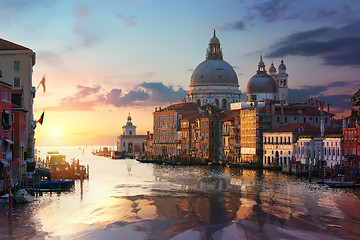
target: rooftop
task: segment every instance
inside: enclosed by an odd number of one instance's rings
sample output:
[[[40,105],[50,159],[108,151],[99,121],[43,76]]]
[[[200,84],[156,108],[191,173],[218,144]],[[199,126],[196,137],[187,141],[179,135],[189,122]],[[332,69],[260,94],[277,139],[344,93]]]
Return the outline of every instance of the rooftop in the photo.
[[[14,43],[0,38],[0,50],[30,50],[30,51],[32,50],[28,48]]]

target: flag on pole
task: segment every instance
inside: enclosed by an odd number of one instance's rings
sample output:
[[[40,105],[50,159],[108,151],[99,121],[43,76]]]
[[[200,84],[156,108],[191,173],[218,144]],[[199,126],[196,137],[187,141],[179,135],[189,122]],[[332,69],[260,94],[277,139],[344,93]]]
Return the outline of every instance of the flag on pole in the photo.
[[[39,88],[40,84],[43,86],[43,93],[45,93],[46,89],[45,80],[46,82],[45,73],[42,79],[38,85],[36,90]]]
[[[42,125],[44,117],[44,113],[46,111],[43,111],[43,114],[42,112],[40,119],[36,122],[38,122]]]

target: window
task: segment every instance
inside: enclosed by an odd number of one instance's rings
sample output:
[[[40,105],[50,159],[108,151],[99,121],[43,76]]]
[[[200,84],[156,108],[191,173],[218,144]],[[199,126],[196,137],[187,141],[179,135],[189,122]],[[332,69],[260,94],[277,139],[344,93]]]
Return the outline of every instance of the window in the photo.
[[[287,123],[287,117],[284,118],[285,123]]]
[[[7,102],[8,101],[7,98],[8,100],[7,91],[4,89],[2,89],[2,101]]]
[[[129,131],[129,135],[132,135],[132,131]]]
[[[280,121],[280,117],[277,117],[277,121],[279,124]]]
[[[306,117],[304,117],[304,123],[306,123]]]
[[[10,128],[11,127],[10,124],[10,118],[9,120],[10,115],[8,111],[3,110],[2,113],[2,125],[6,130]]]
[[[14,69],[15,71],[19,71],[20,69],[20,61],[14,61]]]
[[[14,87],[20,87],[20,78],[14,78]]]
[[[0,78],[2,78],[2,70],[0,70]]]

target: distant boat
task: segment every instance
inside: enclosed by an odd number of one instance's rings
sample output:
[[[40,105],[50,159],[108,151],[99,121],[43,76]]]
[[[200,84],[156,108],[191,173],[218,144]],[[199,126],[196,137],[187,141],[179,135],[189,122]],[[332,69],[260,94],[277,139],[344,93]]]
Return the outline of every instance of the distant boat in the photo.
[[[324,180],[324,184],[328,185],[329,187],[338,188],[353,188],[360,187],[360,184],[359,183],[349,182],[336,181],[328,180]]]
[[[9,193],[6,194],[1,196],[0,199],[0,203],[8,203],[9,199]]]
[[[25,189],[21,189],[16,192],[16,193],[13,197],[14,201],[17,203],[26,203],[33,202],[34,200],[34,196],[30,195]]]

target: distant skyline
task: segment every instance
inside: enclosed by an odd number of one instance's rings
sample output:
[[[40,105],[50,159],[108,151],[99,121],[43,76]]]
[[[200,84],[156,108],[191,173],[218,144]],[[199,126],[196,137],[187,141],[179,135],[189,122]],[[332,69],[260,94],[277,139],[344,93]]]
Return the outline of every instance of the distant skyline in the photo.
[[[15,1],[0,0],[0,18],[1,38],[27,47],[36,52],[36,63],[33,74],[33,86],[37,86],[45,73],[47,89],[45,95],[39,90],[34,100],[34,118],[38,119],[45,109],[44,123],[35,129],[36,145],[116,145],[116,135],[121,134],[129,111],[140,135],[152,130],[152,113],[156,107],[180,101],[188,90],[192,72],[205,58],[206,49],[215,29],[223,50],[224,60],[233,66],[238,76],[240,88],[245,93],[248,80],[255,74],[261,54],[268,69],[273,61],[276,69],[283,57],[289,76],[290,98],[305,101],[311,96],[331,104],[331,109],[338,117],[347,116],[351,109],[350,98],[360,86],[360,18],[357,12],[360,7],[360,2],[355,0],[333,1],[297,1],[275,0],[255,1],[237,0],[220,1],[147,1],[143,0],[123,1],[48,1],[44,0],[32,1],[25,0]]]

